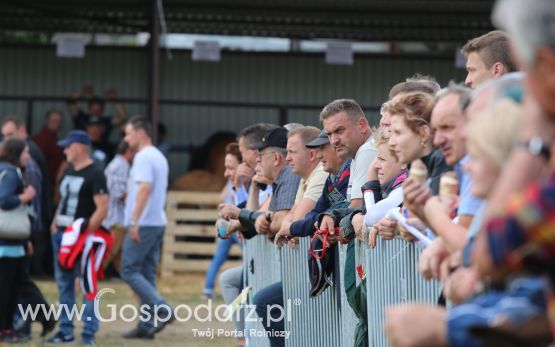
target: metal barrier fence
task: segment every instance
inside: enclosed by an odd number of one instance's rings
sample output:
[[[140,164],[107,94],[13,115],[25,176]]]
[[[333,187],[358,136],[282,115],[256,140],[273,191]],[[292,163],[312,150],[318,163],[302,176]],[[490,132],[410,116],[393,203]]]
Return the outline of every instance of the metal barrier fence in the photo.
[[[367,293],[369,332],[369,346],[380,347],[390,346],[387,338],[383,331],[385,320],[384,312],[387,306],[410,301],[419,301],[433,304],[437,302],[441,290],[439,282],[423,280],[418,271],[418,261],[421,251],[413,244],[398,237],[390,241],[379,239],[375,249],[366,248]]]
[[[337,346],[348,347],[353,346],[355,328],[358,320],[347,302],[343,282],[343,275],[346,256],[346,245],[341,245],[338,252],[339,258],[334,287],[329,288],[317,298],[309,298],[310,284],[308,270],[309,238],[303,238],[296,249],[285,246],[280,251],[264,236],[257,236],[245,243],[243,257],[245,283],[252,288],[247,304],[252,304],[254,295],[260,290],[278,281],[283,281],[284,300],[287,317],[292,318],[285,321],[285,330],[292,332],[286,342],[286,347],[323,346]],[[365,264],[366,275],[369,334],[369,345],[375,347],[387,347],[389,343],[383,331],[385,320],[384,311],[388,306],[411,301],[417,301],[435,304],[440,294],[440,286],[438,282],[427,282],[418,274],[417,265],[421,251],[415,245],[399,238],[389,241],[379,239],[375,249],[370,249],[362,242],[356,241],[356,264]],[[266,347],[270,344],[266,337],[248,336],[252,329],[263,333],[264,329],[260,322],[247,322],[245,326],[248,346],[257,347]],[[339,286],[340,302],[338,298],[336,286]],[[357,285],[361,281],[357,278]]]
[[[353,346],[354,342],[356,324],[358,324],[358,319],[348,303],[344,283],[344,276],[347,245],[339,245],[339,254],[340,258],[339,265],[340,266],[339,273],[340,278],[339,282],[341,287],[340,294],[341,292],[341,346]],[[364,257],[364,252],[359,252],[359,247],[361,243],[356,239],[356,264],[361,263],[361,256]],[[357,276],[357,286],[360,281]],[[356,268],[351,270],[355,272]]]
[[[291,319],[285,321],[285,330],[292,332],[286,342],[287,347],[315,346],[324,347],[341,346],[342,320],[337,299],[336,286],[327,288],[323,293],[314,298],[309,297],[310,283],[308,265],[310,238],[306,237],[301,239],[296,249],[286,246],[281,248],[281,265],[285,308],[290,310],[288,315]]]
[[[243,264],[244,274],[243,278],[246,286],[250,286],[252,290],[249,295],[248,304],[252,306],[254,296],[258,291],[272,284],[281,280],[281,268],[280,264],[281,260],[280,252],[264,235],[258,235],[251,239],[247,240],[243,248]],[[260,322],[254,322],[246,320],[245,327],[248,347],[265,347],[269,346],[269,340],[265,337],[251,336],[250,332],[254,330],[258,332],[264,332],[264,328]]]

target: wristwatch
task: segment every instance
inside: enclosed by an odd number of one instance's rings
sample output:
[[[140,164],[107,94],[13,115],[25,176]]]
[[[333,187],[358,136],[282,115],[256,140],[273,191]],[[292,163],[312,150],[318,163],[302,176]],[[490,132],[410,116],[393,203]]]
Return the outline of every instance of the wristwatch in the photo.
[[[551,156],[551,150],[549,145],[545,143],[545,142],[541,137],[537,136],[533,136],[528,140],[522,140],[517,143],[518,146],[523,148],[527,150],[532,154],[536,156],[541,156],[547,161],[549,161]]]

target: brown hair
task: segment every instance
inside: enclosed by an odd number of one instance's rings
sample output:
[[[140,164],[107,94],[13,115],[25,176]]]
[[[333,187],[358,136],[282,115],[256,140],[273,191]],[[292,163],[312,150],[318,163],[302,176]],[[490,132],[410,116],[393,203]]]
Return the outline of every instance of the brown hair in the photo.
[[[321,131],[317,128],[312,126],[303,126],[301,127],[295,128],[289,131],[287,137],[289,138],[293,136],[298,135],[301,139],[301,140],[304,146],[305,145],[318,137]]]
[[[396,101],[392,103],[390,111],[393,116],[402,116],[407,125],[413,132],[418,133],[420,127],[424,125],[430,126],[430,121],[432,110],[434,106],[434,98],[428,94],[420,92],[413,92],[399,97]]]
[[[238,160],[240,164],[242,161],[242,157],[241,153],[239,149],[239,146],[237,142],[234,142],[227,144],[225,148],[225,152],[226,156],[228,154],[235,156]]]
[[[18,117],[19,116],[9,115],[11,116],[6,116],[2,121],[1,125],[2,127],[8,123],[12,122],[18,130],[19,128],[25,127],[25,123],[22,118]]]
[[[426,93],[431,95],[435,95],[441,88],[437,81],[431,77],[417,74],[412,77],[408,78],[407,81],[399,83],[395,85],[390,89],[389,96],[390,100],[399,94],[404,94],[414,92],[419,92]]]
[[[320,114],[320,121],[322,121],[341,112],[345,112],[347,115],[347,117],[353,121],[355,121],[362,117],[365,117],[363,110],[360,106],[355,100],[351,99],[339,99],[331,102],[324,107]]]
[[[508,34],[503,31],[495,30],[470,40],[462,47],[461,52],[465,57],[474,52],[478,53],[480,57],[483,61],[487,68],[491,68],[496,62],[500,62],[507,68],[508,72],[518,71],[511,57],[510,48],[510,38]]]

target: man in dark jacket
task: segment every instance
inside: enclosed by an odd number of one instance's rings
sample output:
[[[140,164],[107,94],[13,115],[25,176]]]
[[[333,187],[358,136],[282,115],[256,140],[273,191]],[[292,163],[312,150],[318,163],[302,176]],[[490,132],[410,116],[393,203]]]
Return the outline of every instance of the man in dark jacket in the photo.
[[[275,239],[276,244],[282,243],[290,237],[300,237],[312,235],[316,230],[314,223],[316,222],[319,214],[327,210],[339,202],[346,200],[346,194],[350,173],[350,159],[344,160],[337,155],[333,147],[329,144],[329,139],[325,131],[322,131],[318,137],[305,145],[308,148],[317,148],[317,157],[323,165],[323,170],[330,173],[330,174],[324,185],[322,193],[314,208],[301,220],[293,222],[288,230],[280,230]]]

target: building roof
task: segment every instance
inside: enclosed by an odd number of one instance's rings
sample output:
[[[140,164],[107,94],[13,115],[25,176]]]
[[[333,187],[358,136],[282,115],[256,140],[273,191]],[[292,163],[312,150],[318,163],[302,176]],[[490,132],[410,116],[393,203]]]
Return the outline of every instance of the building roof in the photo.
[[[159,0],[164,10],[168,33],[181,33],[281,37],[299,39],[340,39],[358,41],[386,41],[462,42],[491,30],[490,16],[493,0],[344,0],[340,1],[320,0],[226,0]],[[145,0],[5,0],[0,3],[0,29],[5,30],[18,30],[48,32],[133,33],[149,31],[149,22],[153,9],[153,1]]]

